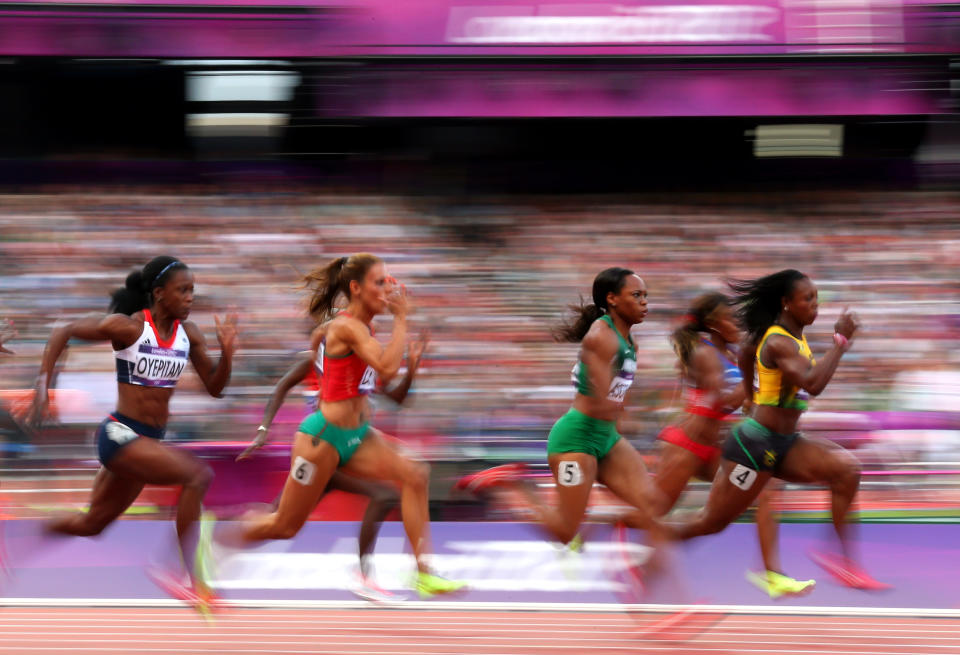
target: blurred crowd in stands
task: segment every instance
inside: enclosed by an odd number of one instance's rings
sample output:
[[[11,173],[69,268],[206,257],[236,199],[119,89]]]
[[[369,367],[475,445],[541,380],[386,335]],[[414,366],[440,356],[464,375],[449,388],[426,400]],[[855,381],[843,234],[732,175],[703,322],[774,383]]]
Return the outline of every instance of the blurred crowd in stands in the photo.
[[[56,323],[107,309],[109,292],[156,254],[177,255],[194,270],[198,294],[192,317],[215,346],[213,314],[239,313],[240,344],[227,397],[219,400],[205,396],[195,379],[185,379],[176,393],[170,430],[175,439],[240,440],[252,439],[271,386],[307,344],[310,327],[297,277],[334,257],[363,250],[380,255],[413,295],[412,332],[430,330],[430,349],[409,406],[398,411],[381,401],[375,423],[408,438],[433,459],[541,458],[548,429],[573,397],[568,378],[578,347],[551,341],[551,326],[563,317],[566,305],[588,297],[595,273],[617,264],[637,270],[649,286],[650,316],[635,329],[639,368],[624,429],[639,448],[650,448],[658,431],[681,408],[675,358],[667,337],[691,299],[701,292],[723,288],[726,277],[757,277],[787,267],[808,273],[820,288],[821,317],[806,333],[815,354],[828,348],[834,319],[846,304],[862,315],[864,331],[825,393],[813,405],[815,413],[914,409],[948,411],[960,404],[949,390],[960,368],[960,299],[957,276],[960,265],[960,194],[944,192],[821,192],[573,197],[445,198],[307,193],[299,190],[211,190],[178,188],[112,191],[78,188],[5,196],[0,201],[0,317],[13,321],[20,335],[7,345],[17,353],[0,361],[4,403],[33,385],[44,343]],[[62,428],[85,436],[113,405],[116,384],[109,344],[73,344],[56,386],[69,390],[58,403]],[[291,397],[275,425],[278,440],[287,440],[306,409],[301,399]],[[389,333],[389,316],[375,322],[381,336]],[[45,436],[33,439],[41,452]]]

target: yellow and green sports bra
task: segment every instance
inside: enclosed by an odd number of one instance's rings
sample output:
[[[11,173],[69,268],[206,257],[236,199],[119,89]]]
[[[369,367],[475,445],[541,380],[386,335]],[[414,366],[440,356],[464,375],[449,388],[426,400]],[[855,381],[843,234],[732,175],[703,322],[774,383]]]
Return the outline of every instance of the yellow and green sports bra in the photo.
[[[778,325],[774,325],[767,329],[756,350],[755,361],[755,384],[754,403],[758,405],[764,405],[803,411],[807,409],[810,396],[807,392],[798,387],[783,387],[782,374],[779,369],[764,366],[761,361],[761,352],[769,336],[776,334],[784,336],[792,340],[798,345],[799,353],[807,357],[813,366],[816,362],[804,335],[799,340],[793,336],[785,329]]]

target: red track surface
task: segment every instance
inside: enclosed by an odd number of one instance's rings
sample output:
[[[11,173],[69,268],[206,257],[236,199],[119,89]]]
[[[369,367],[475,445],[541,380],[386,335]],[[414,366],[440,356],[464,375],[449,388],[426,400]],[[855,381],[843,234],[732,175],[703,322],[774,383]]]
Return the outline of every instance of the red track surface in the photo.
[[[664,620],[664,614],[569,613],[526,611],[507,612],[441,611],[370,609],[345,611],[303,610],[228,609],[210,625],[189,609],[105,608],[0,608],[0,655],[66,653],[73,655],[234,653],[238,654],[277,653],[348,653],[356,655],[482,655],[655,653],[725,655],[756,653],[797,654],[923,655],[960,653],[960,620],[881,617],[769,616],[729,615],[710,625],[704,633],[691,624],[677,629],[690,639],[682,644],[649,637],[649,627]]]

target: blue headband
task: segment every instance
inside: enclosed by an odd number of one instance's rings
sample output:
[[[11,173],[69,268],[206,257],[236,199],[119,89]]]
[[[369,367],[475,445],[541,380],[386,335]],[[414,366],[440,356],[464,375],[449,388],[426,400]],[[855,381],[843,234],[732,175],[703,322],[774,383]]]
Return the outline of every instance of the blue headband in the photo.
[[[151,289],[155,285],[160,278],[172,267],[176,265],[183,265],[178,260],[174,260],[164,267],[157,276],[156,276],[151,284]]]

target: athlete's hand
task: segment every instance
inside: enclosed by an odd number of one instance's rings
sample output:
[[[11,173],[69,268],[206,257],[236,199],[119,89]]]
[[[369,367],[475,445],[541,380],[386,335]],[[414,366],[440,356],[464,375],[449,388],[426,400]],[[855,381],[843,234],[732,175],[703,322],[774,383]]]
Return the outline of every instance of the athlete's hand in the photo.
[[[835,324],[835,332],[840,334],[849,340],[852,340],[856,332],[861,326],[859,316],[854,312],[849,312],[846,306]]]
[[[235,461],[240,461],[248,458],[252,456],[252,454],[266,444],[268,436],[268,431],[265,429],[258,429],[257,435],[251,444],[237,457]]]
[[[5,347],[4,343],[16,337],[18,334],[13,325],[13,322],[9,320],[4,320],[0,326],[0,353],[7,354],[15,354]]]
[[[214,316],[217,338],[223,354],[228,357],[232,356],[236,348],[237,334],[237,322],[238,318],[235,312],[227,315],[222,324],[216,314]]]
[[[423,356],[429,343],[430,334],[428,330],[424,330],[414,342],[410,344],[408,355],[408,371],[415,372],[419,367]]]
[[[387,295],[387,302],[389,311],[397,318],[405,318],[409,310],[409,301],[407,291],[405,285],[399,284]]]
[[[31,404],[24,417],[23,424],[26,429],[31,432],[37,431],[49,417],[49,400],[48,391],[45,384],[41,384],[36,390]]]

